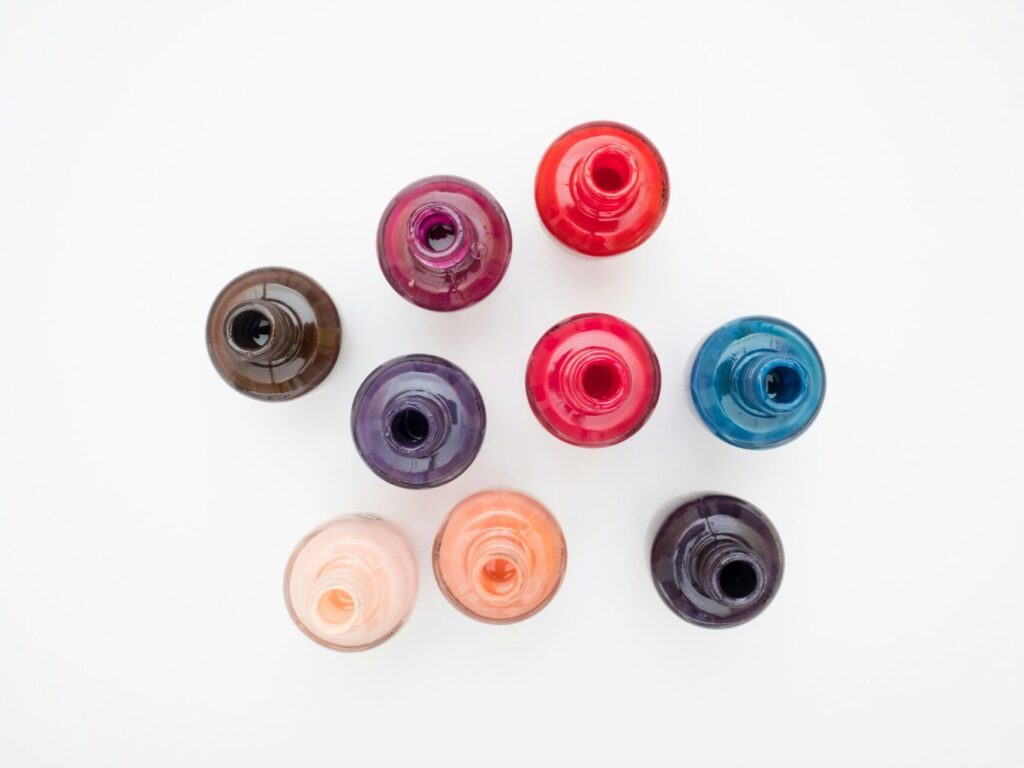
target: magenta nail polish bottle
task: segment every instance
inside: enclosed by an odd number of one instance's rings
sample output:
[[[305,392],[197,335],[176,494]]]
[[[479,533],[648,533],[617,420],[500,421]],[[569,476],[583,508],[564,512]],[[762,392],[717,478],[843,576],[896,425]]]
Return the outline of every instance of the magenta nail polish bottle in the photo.
[[[480,301],[493,291],[502,278],[510,261],[512,241],[509,223],[500,205],[486,190],[471,181],[453,176],[434,176],[417,181],[399,192],[386,208],[378,228],[378,255],[381,268],[388,281],[401,296],[420,307],[437,311],[458,310]]]

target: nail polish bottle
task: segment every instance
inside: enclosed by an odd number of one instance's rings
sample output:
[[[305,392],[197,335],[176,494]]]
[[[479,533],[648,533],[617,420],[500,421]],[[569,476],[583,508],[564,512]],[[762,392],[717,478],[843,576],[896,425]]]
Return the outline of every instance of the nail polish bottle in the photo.
[[[253,270],[240,276],[228,284],[216,298],[208,315],[206,334],[208,351],[215,368],[227,383],[242,393],[257,399],[273,401],[291,399],[302,395],[314,388],[329,374],[338,357],[341,339],[340,319],[334,304],[322,287],[306,275],[286,268],[273,267]]]
[[[485,408],[480,394],[470,377],[461,369],[442,358],[420,353],[392,359],[371,373],[358,390],[352,408],[351,423],[354,440],[361,457],[376,474],[388,482],[407,488],[430,488],[449,482],[462,473],[475,459],[483,440],[486,422]]]
[[[636,328],[615,316],[594,313],[577,315],[559,323],[542,336],[532,352],[527,365],[526,382],[528,400],[538,420],[553,435],[571,444],[589,447],[607,446],[623,441],[640,429],[655,408],[660,392],[660,368],[654,350]]]
[[[652,143],[639,132],[627,126],[612,122],[592,122],[575,127],[556,139],[543,156],[536,175],[535,200],[541,220],[554,237],[570,248],[589,256],[609,256],[633,249],[646,240],[660,224],[667,206],[669,195],[669,180],[662,157]]]
[[[299,628],[311,639],[331,649],[346,651],[362,651],[378,645],[394,635],[406,621],[414,605],[418,586],[418,573],[412,546],[399,528],[389,521],[370,515],[350,515],[331,520],[312,531],[296,547],[288,563],[285,574],[285,598],[289,613]]]
[[[405,299],[423,308],[439,311],[453,311],[472,305],[490,294],[502,279],[510,260],[512,241],[509,223],[500,205],[486,190],[471,181],[453,176],[434,176],[415,182],[399,192],[386,208],[378,229],[378,252],[380,267],[392,287]]]
[[[743,448],[756,449],[779,446],[795,438],[808,428],[819,412],[825,392],[825,373],[819,354],[809,339],[796,327],[775,318],[754,316],[731,321],[711,334],[698,351],[691,373],[691,393],[698,414],[711,431],[726,442]]]
[[[666,518],[655,537],[651,553],[651,569],[656,588],[668,607],[681,618],[698,625],[713,628],[733,626],[747,621],[760,613],[774,597],[782,579],[784,560],[781,542],[772,524],[762,512],[746,501],[728,495],[708,495],[686,501]]]
[[[553,597],[563,579],[567,555],[563,533],[553,515],[536,500],[524,494],[511,491],[488,491],[475,494],[458,504],[445,519],[436,537],[433,550],[433,569],[441,591],[453,606],[472,618],[489,623],[510,623],[526,619],[541,610]]]

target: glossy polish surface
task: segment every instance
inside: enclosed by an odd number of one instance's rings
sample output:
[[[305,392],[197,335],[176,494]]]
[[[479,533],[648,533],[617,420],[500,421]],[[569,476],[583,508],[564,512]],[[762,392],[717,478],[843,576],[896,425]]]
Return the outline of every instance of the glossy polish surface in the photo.
[[[585,314],[572,317],[554,326],[539,340],[528,361],[526,376],[527,395],[532,409],[542,425],[557,437],[572,444],[590,447],[608,446],[623,441],[640,429],[649,417],[659,398],[661,375],[657,357],[646,340],[637,329],[619,318],[604,314]]]
[[[694,624],[709,627],[727,627],[742,623],[756,616],[767,606],[777,591],[783,575],[784,559],[781,542],[769,519],[754,506],[738,498],[725,495],[708,495],[686,501],[666,518],[655,537],[651,554],[651,569],[656,588],[668,607],[680,617]]]
[[[790,324],[776,318],[755,316],[738,319],[718,328],[704,343],[696,356],[691,375],[691,394],[698,413],[708,428],[723,440],[739,447],[755,449],[781,445],[799,436],[815,420],[823,401],[825,390],[825,371],[816,348],[800,330]]]
[[[368,466],[382,478],[396,485],[412,488],[429,488],[449,482],[466,470],[477,455],[485,434],[486,416],[483,401],[474,383],[464,371],[446,360],[431,355],[415,354],[394,359],[374,370],[362,384],[355,397],[351,417],[351,427],[357,449]]]
[[[611,256],[637,247],[653,233],[663,218],[669,199],[668,175],[661,156],[651,142],[636,130],[615,122],[594,122],[578,126],[563,134],[548,148],[538,167],[535,184],[535,201],[542,222],[555,237],[568,247],[590,256]]]
[[[227,383],[244,394],[262,400],[283,400],[298,397],[314,388],[329,374],[338,357],[341,339],[340,319],[334,304],[323,288],[306,275],[290,269],[274,267],[257,269],[241,275],[226,286],[215,299],[208,316],[206,332],[207,347],[214,366]]]
[[[443,523],[436,537],[433,552],[433,569],[440,589],[452,605],[470,617],[490,623],[509,623],[525,619],[542,609],[553,597],[561,583],[566,566],[567,554],[563,533],[553,515],[535,499],[515,491],[488,491],[473,495],[456,506]]]
[[[288,563],[285,575],[285,596],[289,613],[300,629],[313,640],[329,648],[346,651],[366,650],[385,641],[401,628],[413,608],[418,586],[418,573],[412,548],[404,534],[391,522],[370,515],[353,515],[335,519],[315,529],[298,544]]]
[[[399,192],[386,208],[378,229],[378,258],[383,273],[396,292],[411,302],[427,309],[441,311],[458,310],[478,302],[494,290],[502,278],[510,262],[512,242],[510,226],[502,208],[486,190],[470,181],[452,176],[435,176],[415,182]]]

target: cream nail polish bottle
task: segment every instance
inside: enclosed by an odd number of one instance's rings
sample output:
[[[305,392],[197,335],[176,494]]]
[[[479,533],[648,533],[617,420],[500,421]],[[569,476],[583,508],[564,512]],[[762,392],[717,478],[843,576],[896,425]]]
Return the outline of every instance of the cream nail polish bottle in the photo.
[[[411,545],[398,527],[389,521],[370,515],[351,515],[334,519],[315,529],[298,544],[287,565],[285,576],[285,597],[289,612],[300,629],[313,640],[329,648],[345,651],[357,651],[369,649],[387,640],[401,628],[413,608],[418,586],[417,566]]]

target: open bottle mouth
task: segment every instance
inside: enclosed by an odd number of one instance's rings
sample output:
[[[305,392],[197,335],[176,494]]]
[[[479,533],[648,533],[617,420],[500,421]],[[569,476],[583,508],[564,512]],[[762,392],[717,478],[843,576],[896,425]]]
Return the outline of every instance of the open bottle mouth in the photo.
[[[599,197],[609,200],[614,200],[626,196],[637,187],[639,175],[639,165],[633,152],[624,146],[612,144],[594,150],[584,160],[583,176],[585,181]]]
[[[749,598],[757,592],[761,581],[758,569],[750,561],[738,559],[727,563],[719,570],[716,576],[718,589],[722,596],[731,601],[743,601]]]
[[[250,353],[260,351],[269,343],[274,327],[272,317],[257,308],[243,310],[235,315],[228,324],[228,336],[233,345],[242,351]]]
[[[625,361],[612,350],[593,346],[570,355],[564,362],[561,387],[563,395],[572,408],[581,413],[595,415],[612,411],[622,403],[629,394],[631,375]]]
[[[393,399],[384,409],[383,418],[384,437],[393,451],[401,457],[426,459],[437,452],[445,442],[452,428],[451,415],[442,397],[425,391],[410,391]]]
[[[477,564],[473,583],[478,595],[487,602],[495,604],[503,604],[515,599],[523,587],[525,575],[520,558],[511,553],[499,553],[487,557],[481,564]]]
[[[610,359],[597,359],[585,365],[582,371],[580,381],[582,390],[588,398],[602,405],[612,403],[621,398],[625,387],[625,380],[621,365]]]
[[[454,207],[440,203],[428,203],[415,210],[409,218],[408,243],[413,256],[423,265],[435,269],[449,269],[461,263],[470,253],[469,240],[465,221],[461,213]]]
[[[353,621],[357,614],[356,601],[350,592],[341,588],[332,588],[323,592],[315,602],[314,611],[321,625],[330,631],[339,632],[347,628]]]
[[[228,349],[240,358],[250,364],[267,367],[283,364],[297,354],[301,343],[302,333],[299,321],[291,309],[279,301],[260,299],[238,303],[228,312],[222,328]]]
[[[404,448],[413,449],[421,445],[429,438],[431,431],[429,419],[423,412],[415,408],[404,408],[396,413],[392,418],[390,424],[390,433],[397,444]]]

